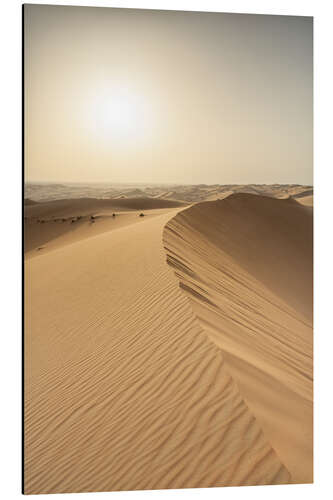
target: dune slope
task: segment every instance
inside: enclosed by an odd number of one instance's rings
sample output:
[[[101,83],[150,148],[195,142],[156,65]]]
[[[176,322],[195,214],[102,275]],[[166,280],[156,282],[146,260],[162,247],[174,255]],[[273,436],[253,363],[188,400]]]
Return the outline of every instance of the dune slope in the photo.
[[[147,218],[151,218],[163,214],[171,209],[156,209],[144,210],[144,218],[140,217],[141,211],[132,210],[128,211],[114,211],[114,216],[108,212],[104,213],[98,213],[92,217],[86,215],[74,217],[60,218],[52,218],[36,220],[32,218],[25,221],[24,230],[24,240],[25,258],[31,258],[35,257],[42,253],[43,254],[66,245],[74,243],[83,239],[94,237],[102,233],[112,231],[138,222],[141,223]]]
[[[168,213],[64,246],[26,261],[25,272],[25,493],[47,493],[218,486],[228,485],[285,483],[290,481],[290,475],[265,437],[260,426],[241,396],[236,384],[227,371],[221,351],[207,336],[193,312],[189,301],[181,291],[173,271],[166,263],[162,239],[163,227],[180,209],[173,209]]]
[[[195,205],[181,212],[168,223],[164,232],[164,242],[168,263],[174,270],[183,293],[187,296],[203,330],[220,349],[228,371],[237,383],[242,395],[263,429],[266,436],[291,474],[293,482],[312,482],[312,211],[292,199],[281,200],[246,194],[235,194],[223,200]]]
[[[161,200],[150,198],[112,199],[79,198],[81,199],[69,199],[41,202],[34,202],[25,199],[24,234],[24,249],[27,257],[35,257],[40,252],[44,253],[67,244],[105,232],[136,222],[138,215],[143,211],[145,216],[154,216],[175,207],[183,206],[183,203],[167,200]]]

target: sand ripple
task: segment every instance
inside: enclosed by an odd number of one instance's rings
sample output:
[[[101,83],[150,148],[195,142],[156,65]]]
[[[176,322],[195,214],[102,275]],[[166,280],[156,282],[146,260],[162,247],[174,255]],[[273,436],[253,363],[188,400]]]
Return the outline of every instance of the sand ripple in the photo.
[[[168,223],[164,232],[164,241],[168,262],[178,279],[182,293],[189,298],[192,309],[204,332],[219,348],[227,369],[237,384],[241,393],[273,447],[292,475],[293,482],[312,482],[312,254],[312,210],[291,199],[280,200],[245,194],[235,194],[224,200],[198,204],[181,212]]]

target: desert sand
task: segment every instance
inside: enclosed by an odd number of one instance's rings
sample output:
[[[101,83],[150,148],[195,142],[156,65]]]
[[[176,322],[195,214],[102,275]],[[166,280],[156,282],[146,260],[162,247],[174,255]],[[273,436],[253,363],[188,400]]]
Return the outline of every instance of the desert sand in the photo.
[[[170,208],[184,206],[184,203],[172,200],[157,200],[149,198],[143,199],[118,199],[117,200],[88,199],[78,199],[58,200],[32,204],[32,200],[25,200],[25,238],[24,245],[26,258],[37,256],[36,252],[44,253],[67,244],[128,225],[138,222],[138,216],[141,212],[147,217],[153,217]]]
[[[154,199],[73,200],[26,204],[25,213],[25,493],[52,493],[312,482],[312,208],[280,193],[281,200],[250,194],[233,194],[224,199],[188,205],[182,197],[172,201],[156,195]]]
[[[269,441],[290,473],[294,482],[312,482],[312,213],[293,199],[280,200],[244,194],[235,194],[222,201],[198,204],[179,214],[169,222],[165,229],[164,238],[169,264],[174,268],[182,289],[190,299],[192,308],[202,327],[212,341],[221,348],[229,372],[236,382],[249,407],[255,415]]]

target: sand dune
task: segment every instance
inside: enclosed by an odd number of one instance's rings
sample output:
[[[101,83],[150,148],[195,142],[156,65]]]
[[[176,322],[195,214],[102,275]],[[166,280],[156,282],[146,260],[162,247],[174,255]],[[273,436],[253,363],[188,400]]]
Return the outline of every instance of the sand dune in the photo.
[[[29,198],[25,198],[24,201],[24,206],[37,205],[35,204],[39,203]]]
[[[294,197],[297,201],[303,205],[311,207],[313,207],[313,188],[311,188],[309,189],[300,191],[300,192],[292,196]]]
[[[25,258],[31,258],[35,257],[41,253],[45,253],[61,247],[65,245],[72,244],[83,239],[94,237],[105,232],[109,232],[138,222],[142,223],[145,218],[150,218],[155,217],[170,210],[171,209],[157,209],[138,211],[133,210],[127,211],[114,211],[114,217],[109,211],[98,213],[92,217],[87,215],[61,218],[57,217],[39,218],[30,218],[25,221],[25,230],[24,234],[25,246]],[[139,215],[144,213],[144,219]]]
[[[302,354],[310,352],[310,343],[297,328],[300,324],[299,313],[287,306],[260,282],[255,282],[257,293],[254,300],[249,291],[254,282],[251,275],[243,270],[242,283],[236,281],[240,268],[212,242],[196,227],[187,232],[193,208],[176,215],[182,208],[173,208],[154,217],[137,218],[135,223],[65,245],[25,261],[25,493],[48,493],[219,486],[228,485],[287,483],[292,480],[283,462],[290,464],[283,448],[271,445],[263,411],[255,405],[260,420],[245,402],[229,370],[231,353],[256,373],[250,382],[261,372],[265,390],[269,377],[287,393],[299,398],[309,414],[311,407],[311,384],[303,381],[310,367]],[[228,359],[213,335],[208,335],[200,313],[208,307],[214,326],[215,312],[220,306],[211,305],[220,292],[218,288],[210,299],[207,293],[196,289],[198,310],[179,287],[180,274],[185,276],[184,286],[189,286],[188,266],[193,266],[196,273],[207,270],[207,284],[200,283],[201,287],[211,287],[211,260],[201,263],[208,243],[213,250],[213,258],[222,256],[221,283],[230,297],[233,293],[225,282],[224,261],[233,265],[229,279],[242,294],[233,308],[254,308],[251,300],[261,301],[273,309],[268,330],[259,329],[257,348],[265,349],[264,340],[268,337],[267,358],[245,344],[235,329],[229,341],[230,346]],[[178,262],[178,279],[167,263],[162,241],[163,228],[173,216],[165,232],[168,251]],[[219,322],[227,339],[231,322],[222,311]],[[283,335],[283,349],[271,333]],[[260,389],[260,400],[268,413],[264,391]],[[281,397],[282,409],[289,415],[285,398]],[[260,360],[259,368],[254,368],[254,359]],[[285,322],[278,327],[281,313]],[[307,328],[306,319],[302,318],[302,327]],[[193,236],[198,247],[193,249]],[[250,331],[244,327],[243,335]],[[199,284],[200,278],[192,276]]]
[[[313,187],[308,185],[284,184],[234,184],[222,185],[218,184],[210,185],[203,184],[187,185],[150,185],[134,184],[120,186],[116,184],[102,184],[98,185],[84,184],[77,185],[33,184],[27,184],[25,187],[25,197],[37,201],[63,200],[80,199],[112,199],[112,203],[118,199],[142,199],[150,198],[164,199],[189,203],[194,203],[224,198],[227,193],[249,193],[280,198],[286,198],[290,196],[304,196],[313,194]]]
[[[121,198],[109,199],[87,198],[80,198],[76,199],[64,199],[38,203],[31,206],[25,206],[25,216],[30,218],[33,217],[71,217],[83,215],[89,215],[103,211],[139,210],[170,208],[184,206],[184,203],[170,200],[151,198]]]
[[[313,207],[313,194],[309,194],[311,195],[302,196],[298,197],[297,200],[299,202],[303,205],[311,207]]]
[[[304,190],[303,190],[293,195],[293,197],[297,199],[297,198],[301,198],[311,196],[313,196],[313,188],[310,189]]]
[[[312,211],[291,198],[283,200],[237,193],[221,201],[197,204],[181,212],[168,223],[164,232],[164,241],[169,265],[174,269],[182,292],[187,297],[203,331],[219,347],[227,369],[237,384],[243,397],[262,428],[266,437],[290,473],[292,482],[312,482]]]
[[[181,202],[148,198],[116,199],[100,199],[85,198],[77,199],[60,200],[36,203],[37,202],[28,203],[25,207],[24,228],[24,247],[26,256],[33,257],[39,252],[45,253],[56,248],[108,231],[116,229],[137,222],[137,217],[143,212],[144,216],[153,217],[171,208],[185,205]]]

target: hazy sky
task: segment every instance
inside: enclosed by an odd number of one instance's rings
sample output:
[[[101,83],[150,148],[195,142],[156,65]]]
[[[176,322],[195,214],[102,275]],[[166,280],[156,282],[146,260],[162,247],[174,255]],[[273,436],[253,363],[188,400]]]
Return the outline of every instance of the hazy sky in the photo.
[[[186,183],[293,183],[312,184],[312,18],[298,17],[136,10],[122,9],[25,5],[25,169],[27,181]]]

